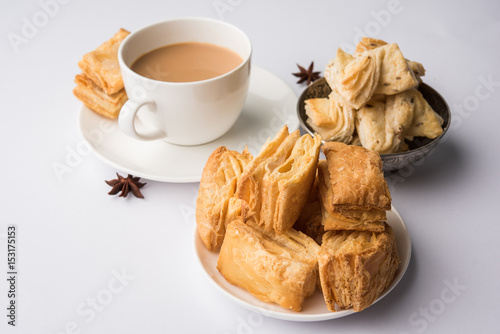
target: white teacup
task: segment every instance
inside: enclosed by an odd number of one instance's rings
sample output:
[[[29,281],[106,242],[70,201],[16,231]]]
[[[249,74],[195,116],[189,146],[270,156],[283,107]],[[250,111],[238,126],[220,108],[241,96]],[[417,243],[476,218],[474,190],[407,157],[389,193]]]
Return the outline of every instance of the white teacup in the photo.
[[[248,92],[252,47],[249,39],[246,34],[236,27],[224,22],[205,18],[180,18],[157,23],[143,28],[129,35],[122,43],[118,51],[118,57],[125,88],[129,99],[122,108],[119,117],[119,126],[124,133],[137,139],[148,140],[162,139],[172,144],[185,145],[198,145],[212,141],[222,136],[233,126],[241,112]],[[144,54],[161,47],[184,42],[196,42],[213,44],[232,50],[244,60],[238,67],[224,74],[207,80],[188,82],[168,82],[149,79],[134,72],[130,68],[134,61]]]

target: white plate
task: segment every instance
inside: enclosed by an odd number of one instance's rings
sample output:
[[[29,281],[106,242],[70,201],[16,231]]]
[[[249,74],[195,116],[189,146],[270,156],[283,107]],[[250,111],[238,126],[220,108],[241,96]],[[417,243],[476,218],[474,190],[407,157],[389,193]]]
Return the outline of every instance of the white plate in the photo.
[[[210,143],[197,146],[181,146],[173,145],[161,140],[150,142],[141,141],[129,137],[120,131],[116,120],[111,120],[101,117],[84,106],[80,110],[79,126],[82,136],[97,156],[110,165],[119,170],[147,179],[168,182],[199,182],[203,168],[209,156],[216,147],[223,145],[233,150],[242,151],[246,144],[252,154],[256,155],[268,137],[273,137],[287,123],[290,131],[298,129],[299,122],[296,116],[297,96],[285,82],[270,72],[252,64],[250,84],[248,97],[241,115],[230,131],[220,138]]]
[[[305,300],[303,307],[301,312],[295,312],[281,307],[276,304],[272,304],[261,301],[243,289],[228,283],[216,268],[218,253],[208,251],[204,245],[195,228],[195,251],[200,264],[203,271],[218,290],[234,302],[247,309],[269,317],[286,320],[306,322],[327,320],[346,316],[355,313],[352,309],[336,312],[332,312],[328,311],[321,292],[318,289],[313,296]],[[406,227],[401,217],[393,206],[392,211],[388,212],[387,218],[387,222],[393,229],[395,234],[398,252],[401,260],[401,264],[392,283],[381,295],[375,302],[379,301],[391,291],[399,282],[403,276],[408,266],[411,255],[411,241]]]

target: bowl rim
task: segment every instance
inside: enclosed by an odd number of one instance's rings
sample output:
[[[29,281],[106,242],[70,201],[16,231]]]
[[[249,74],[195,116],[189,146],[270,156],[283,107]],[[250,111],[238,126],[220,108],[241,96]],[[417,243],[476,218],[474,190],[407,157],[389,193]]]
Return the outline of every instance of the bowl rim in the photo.
[[[435,89],[431,86],[425,83],[426,82],[421,82],[418,87],[422,86],[429,90],[434,94],[442,101],[446,108],[445,108],[447,116],[447,123],[443,128],[443,132],[437,137],[433,139],[428,143],[420,147],[403,152],[392,153],[386,154],[380,154],[381,157],[386,158],[392,158],[401,156],[405,156],[411,153],[412,154],[418,153],[420,151],[424,151],[430,147],[437,144],[443,137],[447,132],[451,124],[452,116],[450,108],[447,102],[441,94]],[[304,108],[303,105],[305,100],[305,96],[309,89],[310,89],[314,86],[318,86],[320,82],[326,82],[326,80],[324,77],[317,80],[306,87],[300,95],[297,104],[297,116],[299,119],[300,124],[310,135],[316,134],[307,124],[305,120],[301,115],[301,108]],[[322,140],[323,144],[328,141]],[[304,116],[305,114],[305,109],[304,110]]]

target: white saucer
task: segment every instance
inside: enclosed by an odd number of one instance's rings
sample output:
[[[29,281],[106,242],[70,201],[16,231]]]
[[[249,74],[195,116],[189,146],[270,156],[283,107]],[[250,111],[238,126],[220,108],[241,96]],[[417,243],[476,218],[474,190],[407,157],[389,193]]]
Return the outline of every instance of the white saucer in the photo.
[[[322,294],[318,289],[313,296],[305,300],[303,307],[301,312],[295,312],[281,307],[276,304],[266,303],[258,299],[245,290],[227,282],[216,268],[219,253],[208,251],[204,245],[195,228],[194,245],[196,254],[202,269],[206,276],[214,285],[224,295],[237,304],[247,309],[269,317],[286,320],[305,322],[320,321],[338,318],[356,313],[352,309],[335,312],[328,311]],[[411,255],[411,241],[406,227],[401,217],[393,206],[391,211],[387,213],[387,223],[392,227],[395,234],[398,252],[401,262],[394,279],[390,286],[382,293],[375,303],[385,297],[400,281],[407,269]]]
[[[170,182],[200,182],[202,171],[210,154],[219,146],[223,145],[233,150],[242,151],[246,144],[252,154],[256,155],[267,139],[274,136],[287,123],[290,131],[298,129],[299,123],[296,113],[297,96],[285,82],[270,72],[252,64],[250,84],[248,97],[241,115],[231,130],[222,137],[210,143],[197,146],[181,146],[173,145],[161,140],[151,142],[141,141],[129,137],[119,130],[117,120],[111,120],[101,117],[84,106],[80,110],[79,125],[80,131],[84,139],[99,158],[120,171],[151,180]]]

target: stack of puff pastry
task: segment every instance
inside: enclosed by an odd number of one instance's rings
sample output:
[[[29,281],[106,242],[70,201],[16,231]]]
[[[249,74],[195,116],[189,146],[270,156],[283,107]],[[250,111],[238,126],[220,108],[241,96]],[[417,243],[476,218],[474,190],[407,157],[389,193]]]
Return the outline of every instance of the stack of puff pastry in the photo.
[[[388,44],[381,40],[363,37],[352,56],[339,48],[335,57],[326,67],[325,78],[333,92],[326,98],[309,99],[305,101],[305,107],[308,125],[326,141],[333,141],[359,145],[382,154],[401,152],[409,149],[404,139],[411,141],[417,136],[433,139],[441,135],[443,119],[435,113],[417,89],[425,70],[422,64],[405,59],[397,44]]]
[[[318,271],[317,256],[319,245],[305,234],[292,228],[307,200],[315,179],[321,141],[319,136],[301,135],[298,130],[290,133],[285,125],[274,138],[267,141],[257,156],[253,157],[246,151],[239,153],[221,146],[211,154],[203,171],[196,206],[196,216],[198,232],[204,244],[209,250],[216,251],[220,248],[217,267],[226,280],[245,289],[262,300],[276,303],[283,307],[300,312],[304,299],[312,295],[316,289]]]
[[[384,222],[386,211],[390,209],[391,198],[381,171],[381,162],[378,154],[360,147],[331,143],[323,147],[327,160],[319,160],[320,136],[300,135],[298,130],[290,134],[285,126],[274,138],[267,141],[257,156],[252,157],[246,149],[241,153],[220,147],[211,154],[203,171],[196,207],[197,228],[202,241],[210,251],[219,251],[217,267],[227,281],[245,289],[263,301],[276,303],[285,308],[300,312],[305,299],[313,294],[317,287],[321,287],[329,310],[352,308],[359,311],[369,306],[392,280],[399,263],[391,227]],[[342,166],[351,173],[345,175]]]
[[[78,64],[82,73],[75,76],[75,82],[77,85],[73,91],[74,95],[80,100],[90,109],[102,116],[113,119],[117,118],[122,106],[128,100],[124,87],[118,61],[118,49],[123,39],[129,35],[128,30],[120,29],[112,38],[104,43],[94,50],[84,55]]]
[[[324,143],[323,150],[327,160],[320,160],[318,169],[319,195],[322,206],[322,224],[325,232],[322,236],[322,244],[318,256],[320,281],[325,301],[329,310],[353,308],[354,311],[360,311],[371,305],[392,281],[400,262],[396,247],[396,241],[391,227],[386,222],[386,213],[391,207],[391,197],[382,170],[382,163],[378,153],[361,147],[334,142]]]

